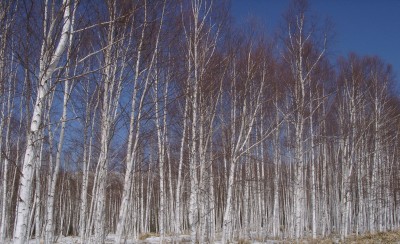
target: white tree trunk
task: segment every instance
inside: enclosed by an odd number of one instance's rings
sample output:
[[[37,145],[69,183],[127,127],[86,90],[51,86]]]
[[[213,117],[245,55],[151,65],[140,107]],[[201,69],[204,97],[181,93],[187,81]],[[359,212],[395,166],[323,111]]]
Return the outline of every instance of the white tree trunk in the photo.
[[[67,117],[67,105],[69,97],[69,82],[67,79],[64,84],[63,110],[61,120],[61,129],[58,144],[54,169],[51,173],[51,178],[50,189],[48,189],[48,194],[46,210],[46,216],[47,216],[45,232],[45,242],[49,244],[54,242],[54,228],[53,224],[54,204],[54,200],[59,170],[61,162],[61,155],[63,146],[65,129]]]
[[[175,231],[177,233],[181,233],[182,231],[182,223],[183,219],[182,202],[181,195],[182,181],[183,161],[185,145],[185,141],[187,128],[187,118],[189,103],[189,97],[185,97],[185,103],[183,119],[183,124],[182,137],[180,147],[179,161],[178,172],[178,176],[177,183],[175,200],[176,208]]]
[[[6,228],[8,225],[8,215],[9,201],[10,203],[9,196],[10,196],[8,188],[9,161],[10,152],[10,137],[11,117],[14,105],[13,98],[15,94],[16,88],[12,89],[11,82],[11,76],[9,79],[9,89],[7,101],[7,107],[3,101],[2,116],[2,120],[0,123],[0,131],[3,131],[4,125],[6,126],[5,141],[4,149],[5,153],[4,160],[2,156],[3,153],[2,138],[0,138],[0,162],[4,161],[3,166],[2,194],[1,215],[0,240],[0,241],[4,241],[6,237]],[[5,114],[6,107],[8,112]],[[0,79],[2,77],[0,74]]]
[[[137,114],[136,119],[140,120],[146,95],[150,84],[150,76],[153,66],[156,61],[156,55],[158,54],[158,50],[163,22],[165,5],[165,0],[163,8],[154,49],[152,53],[151,60],[147,68],[148,73],[144,83],[143,89],[141,93],[139,105],[137,110],[135,110],[136,98],[138,93],[139,85],[138,83],[139,79],[141,61],[142,47],[145,41],[145,36],[147,16],[147,6],[146,1],[144,7],[144,20],[145,22],[143,26],[137,52],[137,58],[135,68],[134,85],[134,89],[132,97],[131,110],[131,114],[129,128],[127,156],[127,169],[125,174],[122,199],[116,233],[116,243],[120,243],[123,235],[129,203],[129,195],[133,183],[133,177],[132,172],[135,166],[137,152],[139,143],[140,129],[140,122],[141,121],[136,121],[136,127],[134,127],[135,112],[139,113]],[[132,138],[135,133],[135,139]]]
[[[22,167],[22,173],[20,181],[19,197],[17,209],[17,215],[15,225],[14,238],[13,242],[22,244],[26,242],[27,238],[28,217],[31,206],[32,184],[35,160],[35,152],[40,142],[40,138],[38,138],[38,134],[44,107],[44,99],[48,92],[50,79],[57,66],[60,59],[66,48],[68,41],[70,26],[70,0],[63,0],[63,20],[61,37],[53,54],[46,53],[45,57],[42,57],[42,60],[47,60],[47,57],[50,57],[50,64],[41,63],[40,67],[39,76],[40,81],[36,100],[27,141],[27,146]]]

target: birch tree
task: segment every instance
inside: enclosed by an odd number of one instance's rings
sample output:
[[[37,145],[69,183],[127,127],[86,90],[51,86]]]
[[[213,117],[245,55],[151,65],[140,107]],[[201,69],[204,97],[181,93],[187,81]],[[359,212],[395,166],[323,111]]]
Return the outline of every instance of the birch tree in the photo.
[[[67,57],[67,62],[70,62],[66,69],[66,74],[67,78],[64,82],[64,90],[62,111],[62,115],[60,120],[61,124],[60,135],[59,137],[57,150],[54,168],[53,172],[50,172],[51,181],[48,195],[47,204],[46,214],[47,218],[46,223],[46,231],[45,235],[46,239],[46,243],[54,243],[54,228],[53,223],[54,201],[57,180],[60,168],[61,160],[61,156],[63,148],[65,130],[67,119],[67,108],[69,97],[71,92],[70,85],[70,81],[68,77],[71,70],[72,39],[73,35],[71,33],[69,39]],[[74,13],[77,7],[77,2],[75,2],[71,11],[72,13],[70,17],[71,19],[71,23],[70,32],[73,32],[74,20]]]
[[[71,27],[71,13],[70,8],[71,2],[68,0],[64,0],[60,9],[62,16],[62,29],[59,41],[53,47],[49,46],[51,42],[51,38],[54,38],[53,34],[57,19],[48,20],[49,10],[45,7],[45,14],[44,25],[47,26],[50,20],[50,29],[44,28],[44,41],[42,44],[39,74],[39,82],[38,91],[33,112],[33,115],[30,126],[30,132],[28,135],[28,141],[22,166],[22,173],[20,182],[19,199],[17,209],[17,216],[14,234],[14,243],[24,243],[27,238],[28,214],[31,207],[31,199],[33,175],[36,155],[35,152],[40,144],[39,129],[43,112],[43,105],[45,98],[49,91],[49,86],[50,80],[65,50],[68,43],[70,29]]]
[[[199,145],[200,135],[199,136],[200,126],[200,85],[206,71],[207,66],[214,54],[218,37],[219,26],[213,28],[208,21],[211,16],[213,6],[212,2],[194,0],[190,2],[189,11],[189,15],[185,17],[182,6],[182,22],[184,35],[186,66],[188,77],[188,95],[190,99],[189,107],[191,112],[189,120],[191,124],[190,132],[189,173],[190,188],[189,207],[189,223],[192,243],[196,242],[200,237],[199,222],[199,211],[201,207],[199,200],[199,187],[201,184],[199,176],[199,169],[200,165],[205,164],[201,160],[199,152],[202,145]]]
[[[93,190],[96,196],[93,200],[93,205],[94,209],[93,214],[94,227],[95,241],[99,243],[103,243],[106,236],[105,229],[105,209],[107,176],[109,157],[109,149],[112,136],[112,129],[118,114],[118,105],[122,88],[124,70],[126,66],[122,64],[126,57],[124,51],[121,47],[125,40],[130,40],[125,36],[127,26],[123,25],[121,29],[118,28],[116,20],[119,16],[119,10],[117,5],[117,1],[107,2],[108,17],[107,36],[104,43],[104,75],[102,78],[103,85],[102,90],[101,115],[101,128],[100,153],[96,168],[96,172]]]
[[[10,37],[11,32],[15,19],[15,14],[16,10],[14,6],[14,1],[6,1],[1,3],[0,4],[0,83],[0,104],[1,108],[0,121],[0,131],[1,135],[0,140],[0,161],[2,164],[1,212],[0,235],[0,241],[4,242],[7,235],[7,226],[9,226],[9,220],[10,196],[9,191],[13,191],[15,189],[10,188],[9,180],[10,172],[10,139],[12,116],[14,108],[15,96],[17,89],[16,69],[11,51],[13,43]],[[9,64],[7,59],[12,61]]]
[[[159,25],[155,39],[155,44],[149,46],[151,55],[151,57],[147,64],[148,65],[144,70],[140,70],[143,61],[142,58],[142,52],[144,45],[148,23],[147,15],[148,7],[146,0],[144,6],[144,23],[141,29],[141,33],[137,49],[137,55],[136,62],[134,67],[135,71],[133,81],[133,85],[134,89],[132,93],[132,99],[130,117],[126,162],[127,168],[125,173],[124,188],[120,210],[119,219],[117,227],[117,243],[121,242],[121,239],[124,231],[128,205],[131,198],[130,194],[132,190],[132,184],[134,184],[133,177],[133,171],[138,158],[138,147],[140,139],[140,130],[143,108],[146,96],[148,94],[148,90],[151,83],[151,76],[153,73],[154,66],[157,61],[157,57],[159,50],[160,37],[163,25],[165,2],[163,4]],[[140,80],[141,75],[145,70],[147,75],[143,79],[143,83]],[[139,104],[135,103],[139,100]]]
[[[230,114],[228,118],[230,129],[228,149],[230,153],[228,156],[229,163],[226,199],[226,203],[223,220],[223,233],[222,240],[224,244],[233,241],[233,223],[235,179],[237,167],[239,163],[250,150],[264,140],[271,134],[272,130],[266,131],[258,141],[251,141],[250,137],[254,134],[256,117],[260,114],[261,98],[266,86],[267,68],[267,63],[265,59],[261,58],[258,59],[255,53],[262,54],[266,53],[262,49],[252,48],[253,43],[250,40],[247,47],[243,50],[244,54],[239,61],[234,60],[231,69],[231,74],[230,95],[232,98],[230,101]]]
[[[311,19],[306,1],[295,1],[285,16],[283,34],[279,40],[263,34],[260,28],[238,26],[229,21],[229,12],[221,2],[205,0],[178,1],[110,0],[90,3],[83,1],[29,1],[5,0],[0,3],[0,240],[24,244],[28,241],[52,243],[60,236],[79,236],[81,243],[103,243],[115,237],[116,244],[144,238],[154,232],[160,235],[161,242],[185,240],[188,232],[192,243],[263,241],[271,237],[286,240],[338,236],[344,241],[350,235],[395,230],[400,226],[399,190],[400,102],[394,88],[395,80],[391,67],[377,57],[350,55],[335,62],[325,56],[328,33],[320,23]]]
[[[322,50],[314,57],[310,57],[310,52],[306,50],[315,42],[315,31],[312,26],[310,28],[307,20],[307,3],[304,1],[297,1],[294,6],[293,12],[289,13],[287,25],[288,25],[287,52],[283,58],[289,66],[293,81],[293,114],[294,138],[294,155],[295,159],[294,168],[293,191],[294,207],[293,212],[295,232],[294,235],[297,239],[304,235],[303,231],[305,227],[306,194],[305,187],[305,158],[304,137],[307,115],[306,116],[307,97],[306,89],[311,89],[311,76],[323,56],[325,52],[326,36],[323,42]],[[317,226],[314,222],[312,226]]]

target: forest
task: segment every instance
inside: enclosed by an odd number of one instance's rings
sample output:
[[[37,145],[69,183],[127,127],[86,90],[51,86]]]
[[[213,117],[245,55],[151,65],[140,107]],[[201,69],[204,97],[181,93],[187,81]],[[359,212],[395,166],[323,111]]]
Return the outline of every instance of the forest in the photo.
[[[283,15],[280,27],[269,35],[256,23],[234,24],[229,1],[209,0],[1,0],[0,8],[0,242],[26,243],[31,239],[41,243],[55,243],[59,236],[74,236],[82,243],[105,243],[110,233],[115,243],[141,239],[145,234],[155,233],[163,244],[172,236],[188,235],[191,243],[232,243],[241,240],[296,240],[334,236],[343,239],[349,236],[398,230],[400,226],[400,100],[395,88],[398,83],[390,64],[376,56],[361,56],[353,53],[332,59],[333,27],[327,20],[314,18],[306,0],[294,0]]]

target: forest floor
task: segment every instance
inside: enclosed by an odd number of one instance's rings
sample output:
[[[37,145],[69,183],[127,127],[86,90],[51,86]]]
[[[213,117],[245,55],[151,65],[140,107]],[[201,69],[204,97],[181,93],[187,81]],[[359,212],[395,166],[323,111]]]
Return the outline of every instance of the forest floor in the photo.
[[[397,231],[381,232],[370,234],[366,234],[355,236],[357,235],[351,235],[344,239],[346,240],[340,240],[340,237],[334,236],[332,237],[312,239],[310,238],[303,239],[299,241],[289,240],[281,240],[274,243],[282,243],[286,244],[288,243],[311,244],[332,244],[336,243],[345,244],[383,244],[400,243],[400,230]]]
[[[336,243],[345,244],[385,244],[396,243],[400,244],[400,231],[381,232],[375,233],[376,234],[352,235],[344,240],[342,240],[338,237],[333,236],[328,238],[319,238],[315,239],[307,238],[300,240],[266,240],[262,241],[258,240],[240,240],[235,243],[240,244],[257,244],[261,243],[272,244],[287,244],[291,243],[308,244],[332,244]],[[149,234],[141,236],[142,241],[137,242],[133,242],[136,243],[151,244],[160,243],[160,238],[155,234]],[[182,235],[178,237],[167,237],[165,240],[169,243],[190,243],[190,236]],[[214,244],[219,244],[222,242],[218,241]]]
[[[262,241],[258,240],[240,240],[234,243],[241,244],[258,244],[262,243],[271,244],[287,244],[291,243],[308,244],[331,244],[335,243],[358,244],[380,244],[400,243],[400,229],[399,231],[381,232],[373,234],[368,234],[356,236],[354,235],[350,236],[343,241],[338,237],[334,237],[315,239],[307,238],[299,240],[266,240]],[[153,244],[160,243],[160,238],[157,234],[153,233],[150,233],[139,236],[139,240],[128,239],[125,243],[128,244]],[[164,243],[190,243],[190,235],[179,235],[181,236],[167,237],[164,238]],[[80,237],[66,237],[62,236],[58,238],[56,243],[63,244],[71,244],[80,243]],[[106,244],[110,244],[115,243],[115,235],[109,235],[106,239]],[[39,243],[35,240],[30,240],[28,244],[34,244]],[[220,241],[216,241],[215,244],[220,244]]]

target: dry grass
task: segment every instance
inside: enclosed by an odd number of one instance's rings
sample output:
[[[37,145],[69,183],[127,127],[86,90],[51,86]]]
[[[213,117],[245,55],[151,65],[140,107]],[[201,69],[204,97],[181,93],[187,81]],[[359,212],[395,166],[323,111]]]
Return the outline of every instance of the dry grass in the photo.
[[[306,238],[299,240],[276,240],[277,243],[288,243],[311,244],[333,244],[337,243],[354,244],[383,244],[400,243],[400,230],[398,231],[380,232],[372,234],[365,234],[357,236],[353,235],[349,236],[343,241],[338,237],[334,236],[323,238],[311,239],[313,238]],[[139,236],[139,240],[143,241],[150,237],[159,237],[159,234],[155,233],[144,233]],[[249,240],[244,239],[237,240],[237,244],[248,244],[253,243]]]
[[[345,243],[355,244],[359,244],[386,243],[400,243],[400,231],[392,231],[388,232],[380,232],[372,234],[366,234],[358,236],[351,236],[347,238],[346,237]]]
[[[157,233],[143,233],[139,235],[139,240],[144,240],[150,237],[159,237],[159,234]]]
[[[383,244],[400,243],[400,230],[398,231],[380,232],[372,234],[365,234],[357,236],[356,235],[352,235],[348,237],[343,241],[338,237],[334,236],[330,237],[313,239],[311,238],[306,238],[299,240],[282,240],[277,243],[288,243],[311,244],[332,244],[336,243],[351,244]]]
[[[251,244],[252,242],[248,240],[243,239],[239,239],[237,243],[240,244]]]
[[[318,238],[314,239],[310,238],[306,238],[299,240],[292,239],[288,240],[285,240],[277,241],[277,243],[292,244],[292,243],[301,244],[328,244],[339,243],[334,241],[334,238]]]

